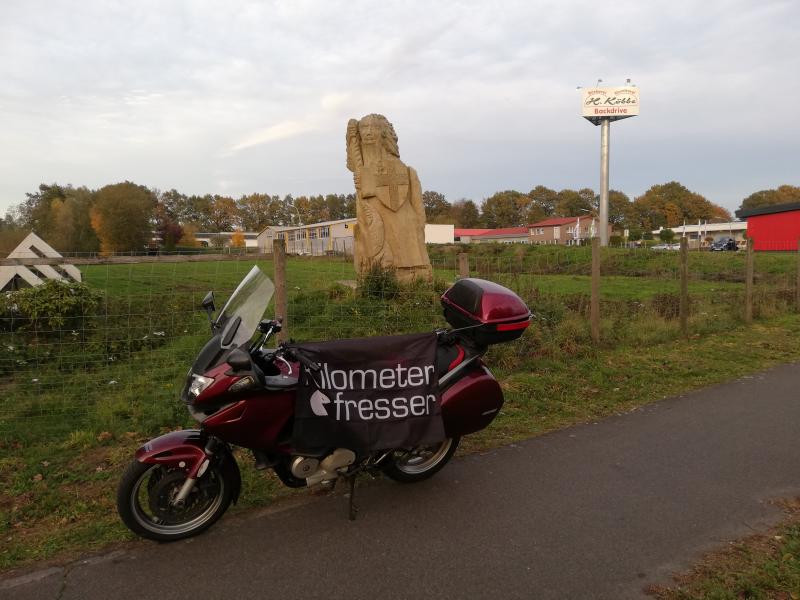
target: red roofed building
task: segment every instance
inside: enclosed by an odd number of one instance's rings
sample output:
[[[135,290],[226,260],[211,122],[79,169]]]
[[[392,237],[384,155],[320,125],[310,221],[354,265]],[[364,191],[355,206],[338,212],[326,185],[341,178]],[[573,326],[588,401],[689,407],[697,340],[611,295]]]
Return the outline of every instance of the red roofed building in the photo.
[[[506,243],[531,243],[529,233],[528,227],[516,227],[493,229],[488,230],[485,232],[477,235],[471,236],[471,243],[489,243],[493,242]]]
[[[583,217],[567,217],[553,218],[534,223],[528,226],[531,244],[542,244],[577,245],[584,244],[591,238],[599,235],[599,220],[590,216]],[[612,235],[612,226],[608,224],[608,237]]]
[[[547,219],[527,226],[492,229],[471,229],[455,228],[454,233],[455,242],[468,243],[510,243],[543,244],[578,245],[585,244],[591,238],[599,235],[597,229],[599,225],[598,219],[590,216],[583,217],[568,217]],[[609,238],[613,229],[609,224],[608,228]]]
[[[472,237],[491,231],[491,229],[486,228],[482,229],[474,228],[454,228],[454,240],[457,242],[470,243]]]

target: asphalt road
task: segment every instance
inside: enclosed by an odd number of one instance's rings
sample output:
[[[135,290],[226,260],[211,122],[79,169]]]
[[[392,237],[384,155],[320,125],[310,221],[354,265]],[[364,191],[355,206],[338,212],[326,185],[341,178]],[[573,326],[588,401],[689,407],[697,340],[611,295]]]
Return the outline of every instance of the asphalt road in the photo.
[[[188,541],[164,545],[147,542],[132,543],[109,554],[0,581],[0,598],[27,599],[243,599],[548,598],[638,598],[647,584],[668,582],[672,573],[690,566],[704,552],[765,527],[782,516],[769,500],[800,494],[798,434],[800,421],[800,365],[787,365],[762,374],[663,401],[626,414],[575,427],[486,453],[457,459],[430,481],[405,486],[382,480],[359,490],[357,497],[361,511],[355,523],[346,519],[346,499],[341,496],[310,497],[291,505],[224,518],[208,533]]]

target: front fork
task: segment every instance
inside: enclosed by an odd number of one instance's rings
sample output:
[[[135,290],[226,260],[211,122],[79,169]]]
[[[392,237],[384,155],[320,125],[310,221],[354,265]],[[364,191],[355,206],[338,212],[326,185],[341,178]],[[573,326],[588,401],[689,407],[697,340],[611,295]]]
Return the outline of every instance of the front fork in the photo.
[[[213,458],[217,447],[219,443],[217,439],[212,436],[208,438],[204,450],[205,457],[195,462],[188,471],[186,480],[175,498],[170,502],[174,506],[182,506],[194,488],[198,479],[204,475],[210,463]]]

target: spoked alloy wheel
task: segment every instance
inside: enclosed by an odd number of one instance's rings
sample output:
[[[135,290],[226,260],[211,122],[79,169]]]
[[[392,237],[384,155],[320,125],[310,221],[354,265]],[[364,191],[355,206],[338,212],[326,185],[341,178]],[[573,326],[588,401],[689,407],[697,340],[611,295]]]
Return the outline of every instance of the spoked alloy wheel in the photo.
[[[147,464],[134,461],[125,472],[118,488],[117,507],[123,522],[135,533],[143,537],[158,541],[172,541],[196,535],[211,526],[227,509],[231,501],[231,486],[218,466],[210,466],[181,506],[173,503],[186,479],[186,473],[181,469],[169,469],[161,465]]]
[[[409,451],[403,450],[397,450],[388,458],[384,471],[387,476],[396,481],[403,483],[411,483],[423,480],[432,476],[444,467],[449,461],[458,447],[459,438],[446,438],[443,442],[434,445],[415,448]]]

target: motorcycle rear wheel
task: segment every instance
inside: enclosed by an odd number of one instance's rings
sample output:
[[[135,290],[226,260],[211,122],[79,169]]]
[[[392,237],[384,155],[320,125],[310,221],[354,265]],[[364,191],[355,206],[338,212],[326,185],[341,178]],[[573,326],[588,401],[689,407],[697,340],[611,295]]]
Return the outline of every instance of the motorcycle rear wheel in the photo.
[[[430,478],[445,466],[452,457],[459,445],[460,437],[446,438],[443,442],[429,446],[419,447],[409,451],[396,451],[387,458],[383,471],[389,478],[401,483],[413,483]]]
[[[144,463],[134,460],[128,467],[120,482],[117,493],[117,509],[122,520],[131,531],[145,538],[163,542],[174,541],[196,535],[209,528],[224,514],[232,500],[233,483],[227,479],[225,472],[216,465],[209,466],[205,474],[197,482],[183,506],[174,506],[170,503],[177,495],[186,478],[183,469],[170,469],[161,465]]]

